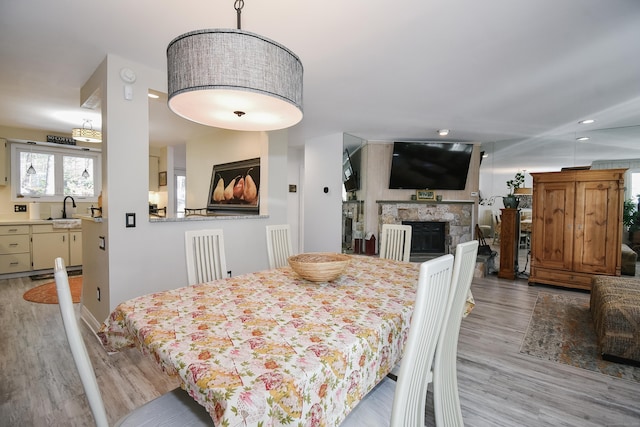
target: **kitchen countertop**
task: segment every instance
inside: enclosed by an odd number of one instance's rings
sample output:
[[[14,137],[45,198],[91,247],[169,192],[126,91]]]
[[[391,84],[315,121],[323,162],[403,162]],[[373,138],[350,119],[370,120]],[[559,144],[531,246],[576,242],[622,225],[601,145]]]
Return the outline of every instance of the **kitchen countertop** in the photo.
[[[35,219],[23,218],[21,219],[4,217],[0,217],[0,225],[29,225],[48,224],[52,224],[54,220],[52,219]],[[94,222],[102,222],[102,217],[95,218],[88,215],[75,214],[69,219],[73,219],[88,220]],[[62,220],[57,218],[56,220]]]

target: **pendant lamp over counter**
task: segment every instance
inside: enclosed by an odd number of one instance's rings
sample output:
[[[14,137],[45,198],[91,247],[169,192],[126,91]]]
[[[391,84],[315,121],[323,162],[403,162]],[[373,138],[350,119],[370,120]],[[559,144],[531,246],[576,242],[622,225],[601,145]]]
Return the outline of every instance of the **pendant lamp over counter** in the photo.
[[[82,128],[72,128],[72,138],[77,141],[80,141],[92,143],[100,143],[102,140],[102,136],[101,132],[93,129],[91,124],[91,120],[85,119]]]
[[[207,29],[188,32],[172,40],[167,49],[168,79],[168,106],[175,113],[189,120],[205,125],[234,130],[253,131],[266,131],[288,128],[298,123],[302,118],[303,67],[299,58],[291,51],[278,43],[256,34],[241,30],[240,16],[244,1],[236,0],[234,6],[237,13],[238,29]]]

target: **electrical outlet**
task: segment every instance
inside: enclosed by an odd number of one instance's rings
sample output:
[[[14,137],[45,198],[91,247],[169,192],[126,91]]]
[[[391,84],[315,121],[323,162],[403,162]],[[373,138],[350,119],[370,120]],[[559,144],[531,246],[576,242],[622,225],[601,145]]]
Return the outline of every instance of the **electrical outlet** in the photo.
[[[229,270],[227,272],[228,277],[232,277],[232,272],[233,271]]]
[[[16,204],[18,205],[14,205],[14,212],[27,212],[27,205],[23,204]]]

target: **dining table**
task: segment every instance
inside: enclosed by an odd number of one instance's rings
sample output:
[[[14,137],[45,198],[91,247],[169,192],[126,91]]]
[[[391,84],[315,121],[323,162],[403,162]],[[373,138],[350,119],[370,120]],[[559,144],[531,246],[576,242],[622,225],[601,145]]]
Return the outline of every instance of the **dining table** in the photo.
[[[289,267],[266,270],[140,296],[119,304],[104,322],[98,334],[106,350],[113,353],[133,346],[153,358],[166,374],[179,376],[182,389],[207,409],[215,426],[338,426],[363,397],[386,376],[401,358],[412,315],[420,264],[383,259],[361,255],[350,255],[348,265],[338,278],[329,282],[311,282],[300,277]],[[471,294],[465,308],[465,315],[474,307]]]

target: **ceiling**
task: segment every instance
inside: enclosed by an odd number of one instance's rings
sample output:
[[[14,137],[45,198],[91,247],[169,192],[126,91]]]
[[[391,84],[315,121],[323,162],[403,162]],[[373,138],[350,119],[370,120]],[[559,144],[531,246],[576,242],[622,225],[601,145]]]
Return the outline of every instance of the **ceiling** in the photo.
[[[637,141],[640,118],[640,3],[636,0],[410,0],[402,2],[387,0],[352,1],[246,0],[242,16],[242,28],[277,41],[294,51],[304,64],[304,119],[290,130],[290,145],[301,145],[312,137],[344,132],[369,140],[435,139],[437,128],[451,129],[448,140],[528,142],[551,134],[562,138],[595,129],[623,129]],[[80,108],[80,89],[107,54],[115,54],[158,70],[166,70],[166,46],[175,36],[200,28],[234,28],[237,22],[232,0],[194,0],[179,2],[136,1],[27,0],[0,3],[0,126],[39,129],[67,135],[87,117],[97,129],[101,127],[99,111]],[[163,101],[152,108],[151,141],[160,145],[183,143],[195,125],[171,114]],[[579,128],[578,120],[595,117],[596,124]]]

